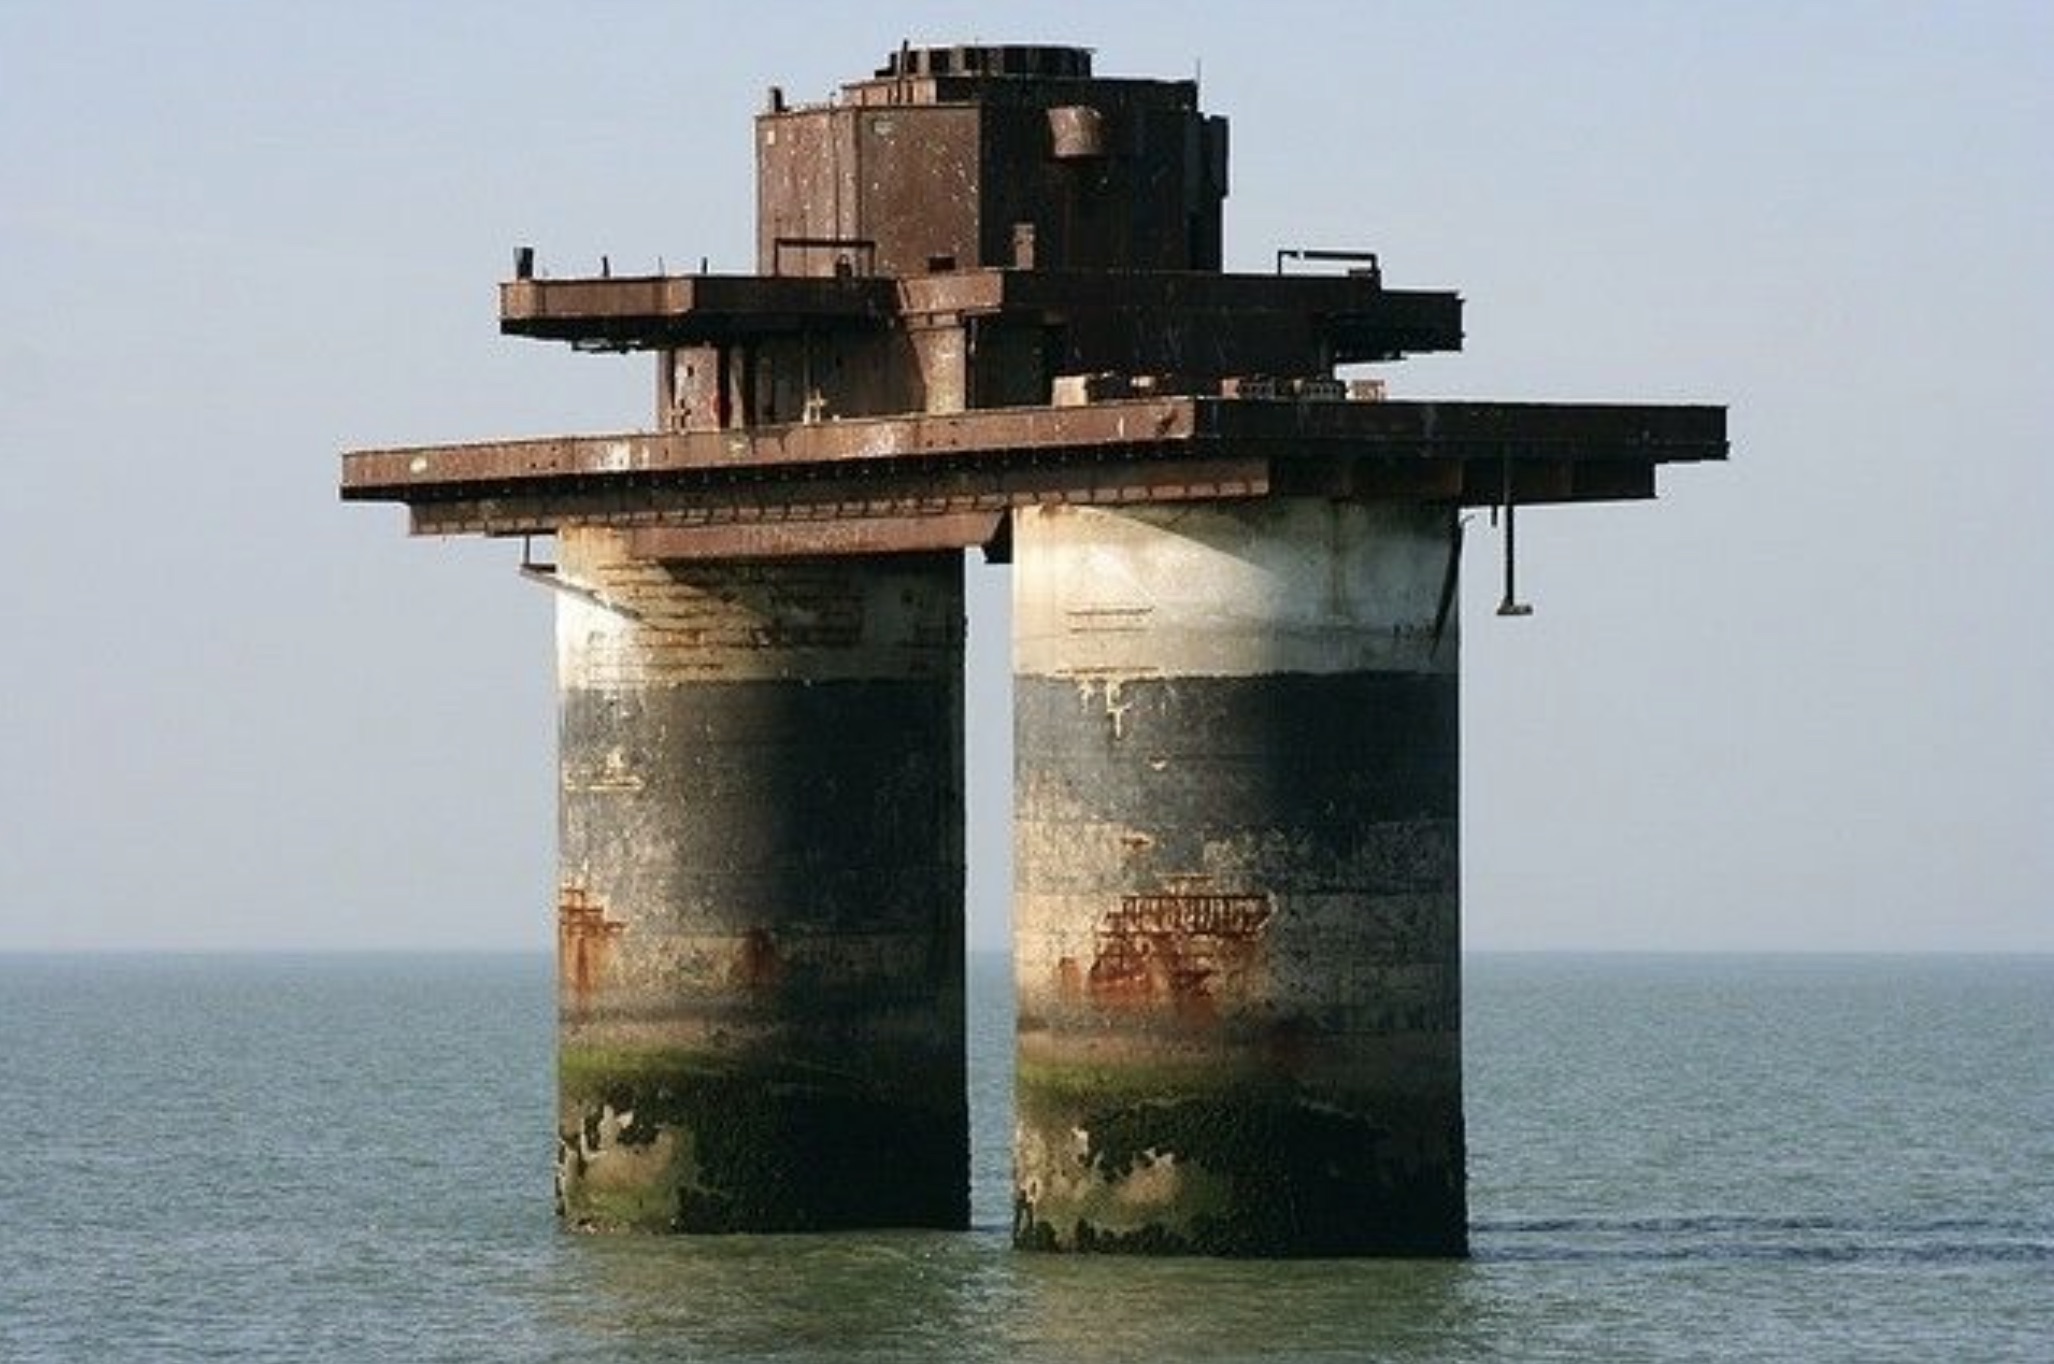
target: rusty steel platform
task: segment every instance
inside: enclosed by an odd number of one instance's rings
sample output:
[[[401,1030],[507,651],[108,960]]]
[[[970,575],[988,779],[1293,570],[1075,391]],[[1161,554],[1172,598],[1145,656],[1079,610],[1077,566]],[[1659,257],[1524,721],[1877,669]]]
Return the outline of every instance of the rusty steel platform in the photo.
[[[660,530],[664,557],[850,553],[988,543],[996,531],[992,517],[1020,506],[1052,503],[1115,504],[1319,493],[1355,499],[1527,504],[1651,498],[1659,464],[1720,459],[1726,454],[1724,410],[1719,407],[1248,399],[1182,396],[701,431],[641,432],[350,452],[344,459],[344,499],[405,503],[416,534],[532,535],[575,524]]]

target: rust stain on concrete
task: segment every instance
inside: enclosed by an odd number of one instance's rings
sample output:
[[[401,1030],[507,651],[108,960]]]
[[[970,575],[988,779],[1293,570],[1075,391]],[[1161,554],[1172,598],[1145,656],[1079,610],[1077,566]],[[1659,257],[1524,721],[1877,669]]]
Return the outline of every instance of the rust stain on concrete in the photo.
[[[1095,957],[1084,982],[1092,1002],[1103,1007],[1144,1008],[1167,1007],[1186,1019],[1209,1020],[1218,1001],[1235,993],[1259,958],[1275,908],[1268,893],[1218,890],[1205,877],[1169,878],[1161,891],[1126,895],[1101,918],[1095,937]]]
[[[753,928],[745,933],[729,971],[729,979],[732,984],[752,992],[775,989],[782,981],[786,972],[786,963],[772,934],[764,928]]]
[[[611,958],[614,943],[626,929],[626,923],[606,918],[605,906],[584,887],[566,882],[559,890],[559,959],[561,984],[572,998],[581,1003],[597,988]]]
[[[1059,959],[1056,966],[1056,986],[1057,998],[1067,1004],[1077,1003],[1084,995],[1084,973],[1075,957],[1066,955]]]

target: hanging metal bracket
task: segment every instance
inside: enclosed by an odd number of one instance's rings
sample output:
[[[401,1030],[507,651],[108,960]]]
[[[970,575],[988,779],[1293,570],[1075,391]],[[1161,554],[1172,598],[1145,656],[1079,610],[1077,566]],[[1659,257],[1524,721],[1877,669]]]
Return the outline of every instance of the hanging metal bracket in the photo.
[[[1501,456],[1501,502],[1504,518],[1504,595],[1495,613],[1502,617],[1523,617],[1533,615],[1533,605],[1517,601],[1515,573],[1516,559],[1516,505],[1514,499],[1509,457]]]
[[[523,552],[518,574],[523,578],[586,602],[630,621],[640,622],[643,618],[641,613],[614,601],[590,587],[563,579],[556,564],[537,562],[533,557],[532,536],[523,536]]]

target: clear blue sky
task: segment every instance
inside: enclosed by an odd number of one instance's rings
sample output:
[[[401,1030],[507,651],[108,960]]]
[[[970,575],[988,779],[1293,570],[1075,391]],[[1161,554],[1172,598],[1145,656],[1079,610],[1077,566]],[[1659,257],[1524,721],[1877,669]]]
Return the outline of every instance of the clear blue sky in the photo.
[[[1468,298],[1469,351],[1388,370],[1397,395],[1728,402],[1735,461],[1667,477],[1660,502],[1530,514],[1520,525],[1527,621],[1494,618],[1495,534],[1478,527],[1464,596],[1465,924],[1473,948],[2054,950],[2054,750],[2048,413],[2054,380],[2054,6],[2036,5],[891,5],[691,5],[14,3],[0,3],[0,432],[8,537],[0,587],[0,947],[540,947],[551,940],[555,845],[550,600],[514,576],[516,546],[405,540],[399,513],[335,501],[340,448],[643,425],[651,403],[648,365],[499,338],[493,287],[520,242],[558,266],[751,265],[751,120],[769,83],[818,99],[908,38],[1089,44],[1107,74],[1203,75],[1206,104],[1235,125],[1228,263],[1258,269],[1284,243],[1377,248],[1394,285],[1457,288]],[[1004,577],[980,569],[973,604],[973,939],[1004,941]]]

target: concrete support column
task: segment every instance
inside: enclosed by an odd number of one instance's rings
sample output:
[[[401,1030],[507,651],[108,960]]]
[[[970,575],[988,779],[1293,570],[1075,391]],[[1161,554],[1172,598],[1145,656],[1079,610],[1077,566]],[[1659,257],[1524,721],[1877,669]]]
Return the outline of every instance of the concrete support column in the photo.
[[[1443,507],[1292,500],[1137,509],[1045,508],[1015,515],[1016,856],[1015,943],[1019,1010],[1015,1242],[1032,1248],[1252,1255],[1463,1254],[1466,1244],[1459,1021],[1458,742],[1454,513]]]
[[[716,1232],[967,1225],[968,1153],[963,1002],[962,567],[959,553],[776,563],[666,564],[630,558],[618,532],[571,528],[560,533],[558,638],[561,711],[560,1104],[558,1195],[561,1214],[577,1227]]]

